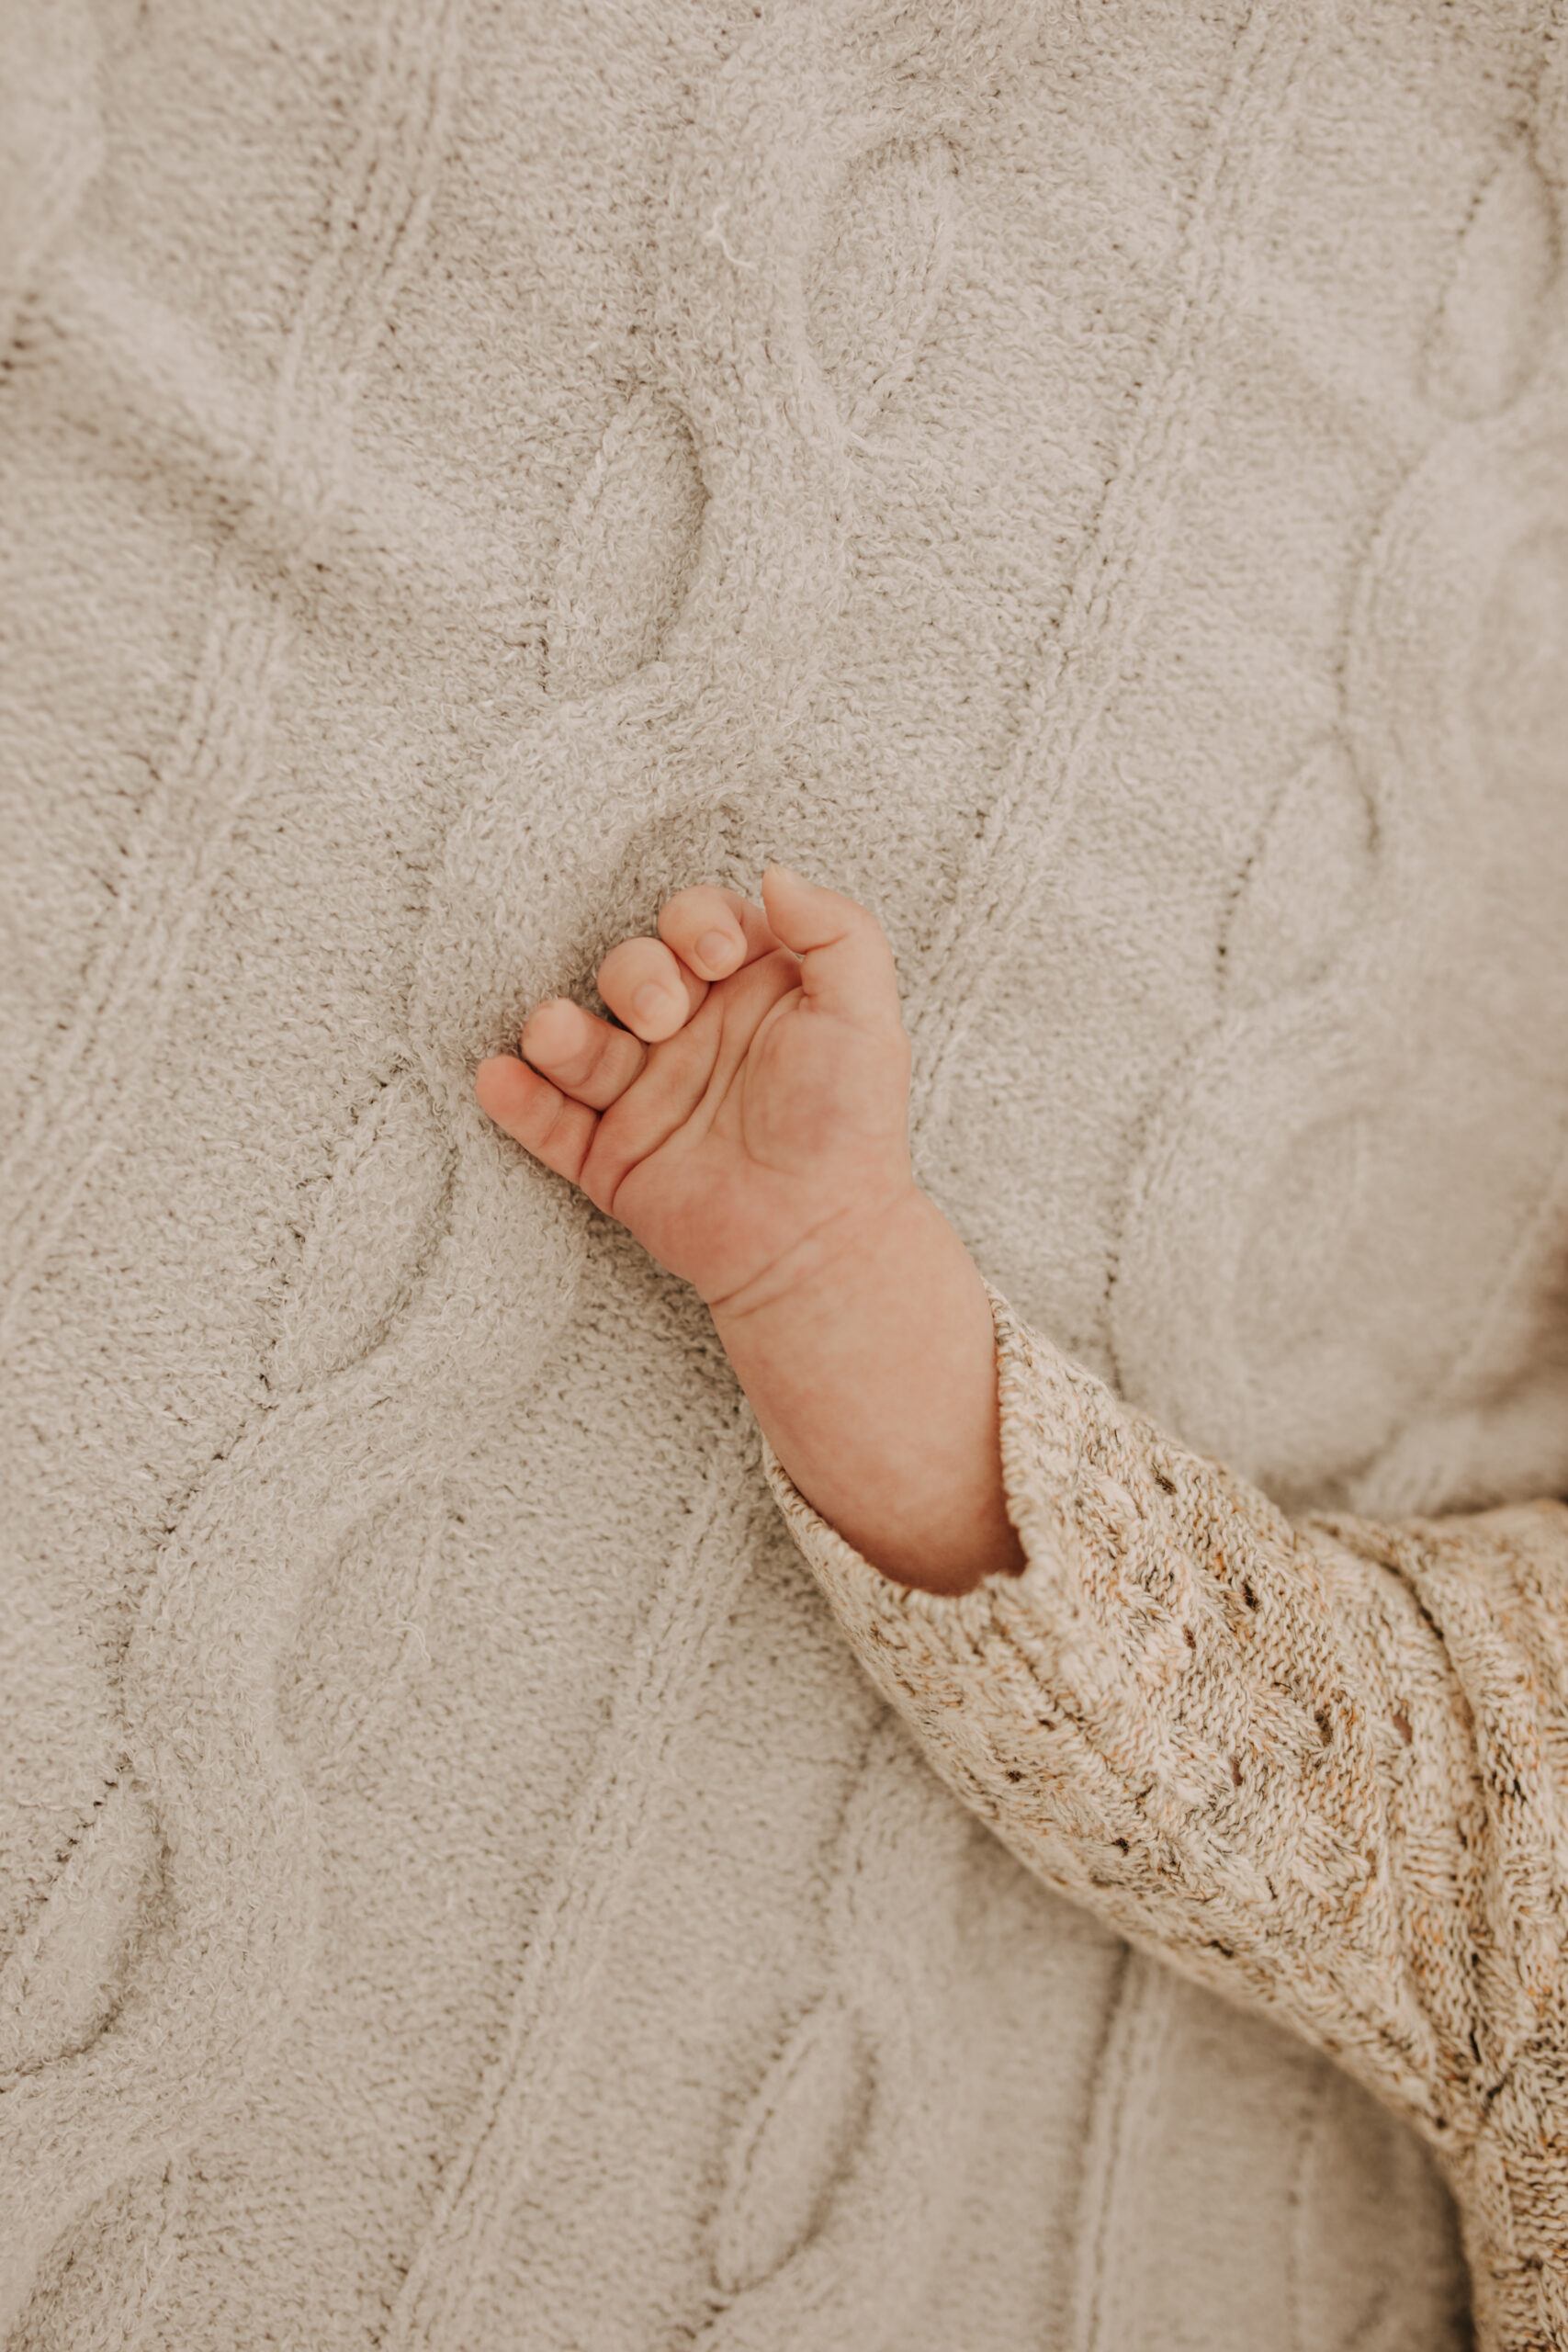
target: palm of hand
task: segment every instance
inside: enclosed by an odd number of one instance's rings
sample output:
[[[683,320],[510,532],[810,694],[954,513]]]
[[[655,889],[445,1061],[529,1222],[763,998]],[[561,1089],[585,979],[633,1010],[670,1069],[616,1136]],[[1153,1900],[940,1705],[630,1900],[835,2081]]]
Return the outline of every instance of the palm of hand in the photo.
[[[909,1046],[900,1017],[893,954],[874,918],[854,901],[773,865],[762,877],[763,910],[730,891],[705,885],[674,894],[660,910],[659,939],[630,938],[611,950],[595,976],[601,996],[624,1029],[558,999],[535,1009],[523,1027],[520,1059],[501,1056],[479,1064],[474,1083],[480,1108],[536,1158],[579,1186],[671,1272],[692,1283],[709,1306],[739,1313],[777,1295],[834,1242],[913,1190],[908,1139]],[[661,1008],[636,1001],[649,982],[666,991]],[[716,930],[728,940],[722,958],[702,951]]]

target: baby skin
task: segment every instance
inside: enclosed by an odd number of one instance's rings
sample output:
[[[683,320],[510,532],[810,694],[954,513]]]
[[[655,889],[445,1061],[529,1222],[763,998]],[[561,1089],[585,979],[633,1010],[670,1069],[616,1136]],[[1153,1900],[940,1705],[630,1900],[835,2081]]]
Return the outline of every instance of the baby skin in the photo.
[[[697,1290],[763,1431],[801,1494],[885,1575],[903,1585],[952,1595],[969,1591],[991,1572],[1022,1573],[1025,1555],[1006,1511],[999,1448],[996,1339],[985,1283],[953,1227],[914,1182],[908,1141],[910,1057],[890,944],[866,908],[775,863],[762,876],[761,907],[721,887],[686,888],[663,902],[657,936],[625,939],[600,964],[595,984],[621,1028],[561,998],[536,1007],[522,1029],[520,1053],[481,1062],[474,1084],[480,1108],[523,1148],[627,1228],[660,1264]]]
[[[487,1060],[475,1079],[481,1107],[544,1164],[570,1179],[703,1297],[769,1443],[762,1467],[789,1527],[873,1684],[912,1729],[932,1768],[1041,1880],[1214,1992],[1267,2014],[1333,2057],[1422,2133],[1455,2189],[1472,2272],[1477,2352],[1568,2352],[1568,1507],[1553,1498],[1467,1516],[1386,1524],[1328,1513],[1291,1521],[1246,1480],[1179,1442],[1014,1315],[913,1180],[907,1139],[910,1060],[888,944],[865,909],[776,865],[762,878],[762,907],[705,886],[670,898],[653,939],[623,940],[599,967],[600,993],[625,1029],[554,1001],[528,1016],[521,1057]]]

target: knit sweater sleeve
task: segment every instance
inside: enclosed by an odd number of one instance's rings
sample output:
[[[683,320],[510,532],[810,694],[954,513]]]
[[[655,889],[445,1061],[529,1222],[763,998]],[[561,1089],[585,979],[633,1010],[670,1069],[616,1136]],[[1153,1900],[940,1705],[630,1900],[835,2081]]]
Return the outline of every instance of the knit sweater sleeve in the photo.
[[[1568,1510],[1557,1502],[1393,1526],[1320,1514],[1292,1523],[1255,1487],[1174,1442],[1021,1322],[987,1283],[996,1330],[1005,1492],[1028,1566],[954,1598],[903,1588],[869,1565],[806,1502],[763,1440],[773,1493],[868,1675],[912,1727],[935,1770],[1039,1878],[1218,1993],[1268,2011],[1345,2064],[1447,2152],[1476,2154],[1487,2131],[1556,2132],[1557,2191],[1568,2199],[1568,2037],[1564,2033],[1568,1755]]]

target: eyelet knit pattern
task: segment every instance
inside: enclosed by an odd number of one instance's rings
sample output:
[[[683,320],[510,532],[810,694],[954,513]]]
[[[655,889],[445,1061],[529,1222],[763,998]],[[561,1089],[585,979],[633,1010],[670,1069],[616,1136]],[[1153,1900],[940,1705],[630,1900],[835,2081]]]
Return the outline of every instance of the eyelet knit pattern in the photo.
[[[1005,1490],[1029,1566],[952,1598],[899,1586],[869,1565],[807,1504],[765,1443],[767,1476],[791,1528],[873,1682],[910,1724],[941,1777],[1042,1880],[1200,1984],[1285,2022],[1420,2130],[1450,2172],[1462,2214],[1485,2352],[1557,2352],[1568,2339],[1568,1504],[1555,1501],[1395,1525],[1317,1514],[1293,1524],[1258,1489],[1170,1439],[1024,1325],[987,1283],[996,1330]]]
[[[431,0],[206,0],[175,17],[118,0],[22,0],[0,11],[0,109],[22,165],[0,183],[0,458],[7,500],[5,924],[14,987],[0,992],[0,1387],[8,1574],[0,1843],[0,2319],[24,2352],[280,2341],[503,2352],[516,2342],[692,2340],[712,2352],[949,2347],[984,2312],[988,2351],[1164,2352],[1175,2311],[1229,2352],[1288,2278],[1291,2342],[1318,2351],[1381,2294],[1435,2352],[1461,2327],[1450,2211],[1422,2148],[1280,2034],[1213,2054],[1214,2008],[1021,1874],[952,1800],[860,1680],[778,1526],[751,1426],[703,1315],[478,1113],[472,1068],[693,879],[747,889],[773,854],[879,903],[901,956],[919,1172],[1110,1353],[1201,1401],[1259,1396],[1254,1282],[1205,1216],[1213,1026],[1271,996],[1281,1026],[1231,1034],[1235,1085],[1256,1103],[1271,1051],[1299,1056],[1353,1148],[1370,1079],[1335,1091],[1357,991],[1404,961],[1339,963],[1325,1050],[1304,1053],[1299,991],[1342,938],[1291,851],[1330,831],[1347,900],[1398,832],[1373,927],[1427,921],[1430,859],[1371,770],[1404,740],[1351,743],[1388,662],[1421,716],[1420,583],[1462,582],[1465,530],[1549,644],[1555,542],[1511,538],[1531,481],[1550,493],[1557,198],[1540,11],[1495,0],[1480,33],[1317,1],[1043,11],[1021,0],[695,0],[522,11]],[[1530,1216],[1461,1304],[1506,1309],[1443,1396],[1496,1476],[1495,1388],[1529,1352],[1557,1086],[1500,1080],[1499,1136],[1529,1129]],[[1390,2191],[1356,2280],[1311,2168]],[[1291,355],[1323,206],[1360,240]],[[1398,227],[1396,278],[1337,189],[1347,157]],[[1393,561],[1368,551],[1399,477],[1463,526],[1402,508]],[[1159,1249],[1161,1219],[1217,1303],[1199,1324]],[[1162,2181],[1197,2279],[1148,2252]],[[1518,1476],[1556,1440],[1539,1412],[1519,1421]],[[1361,562],[1398,593],[1337,606]]]

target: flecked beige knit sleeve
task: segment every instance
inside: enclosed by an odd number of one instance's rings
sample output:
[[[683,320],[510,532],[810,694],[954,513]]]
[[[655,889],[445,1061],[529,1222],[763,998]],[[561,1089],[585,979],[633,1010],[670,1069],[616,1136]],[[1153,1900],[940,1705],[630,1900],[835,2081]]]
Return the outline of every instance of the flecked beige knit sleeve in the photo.
[[[763,1439],[773,1492],[870,1678],[911,1724],[937,1771],[1039,1878],[1221,1995],[1265,2010],[1334,2056],[1418,2127],[1443,2159],[1460,2204],[1474,2284],[1478,2342],[1490,2352],[1568,2345],[1568,1509],[1556,1501],[1393,1526],[1319,1514],[1292,1523],[1247,1483],[1176,1443],[1024,1325],[988,1283],[997,1337],[1004,1487],[1029,1566],[954,1598],[903,1588],[869,1565],[805,1501]]]

